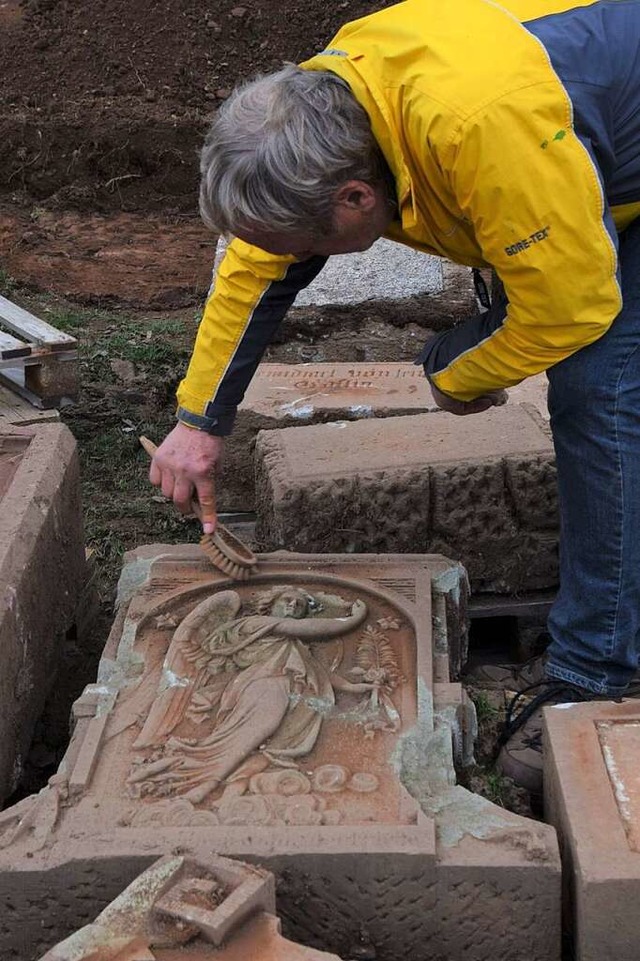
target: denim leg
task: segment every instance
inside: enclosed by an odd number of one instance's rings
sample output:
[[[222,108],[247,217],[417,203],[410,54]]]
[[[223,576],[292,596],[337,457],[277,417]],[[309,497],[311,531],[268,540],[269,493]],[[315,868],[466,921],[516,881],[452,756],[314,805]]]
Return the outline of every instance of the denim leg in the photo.
[[[640,649],[640,222],[636,221],[620,238],[620,260],[624,307],[605,336],[549,369],[549,405],[557,462],[561,522],[560,589],[549,618],[550,643],[547,676],[565,680],[599,694],[617,695],[623,692],[637,668]]]

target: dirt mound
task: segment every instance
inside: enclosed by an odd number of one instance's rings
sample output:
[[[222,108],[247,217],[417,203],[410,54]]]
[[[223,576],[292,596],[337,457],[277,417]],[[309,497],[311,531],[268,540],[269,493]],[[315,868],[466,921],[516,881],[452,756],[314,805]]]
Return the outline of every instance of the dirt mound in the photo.
[[[152,4],[133,4],[128,0],[6,0],[0,7],[0,70],[4,81],[0,95],[0,195],[24,202],[34,199],[54,206],[104,210],[193,210],[197,178],[197,150],[209,117],[238,80],[277,68],[284,60],[298,61],[321,49],[343,23],[389,4],[364,0],[267,0],[246,6],[239,0],[161,0]]]

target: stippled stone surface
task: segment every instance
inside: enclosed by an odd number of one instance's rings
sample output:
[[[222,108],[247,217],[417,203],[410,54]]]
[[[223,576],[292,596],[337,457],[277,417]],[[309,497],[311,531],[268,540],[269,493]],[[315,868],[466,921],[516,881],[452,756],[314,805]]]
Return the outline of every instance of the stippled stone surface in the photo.
[[[460,559],[468,571],[474,589],[507,593],[551,587],[557,583],[557,510],[554,456],[551,441],[536,412],[525,405],[507,405],[473,417],[460,418],[442,412],[349,423],[345,422],[260,433],[256,446],[256,484],[258,504],[258,535],[265,547],[304,551],[435,551]]]
[[[275,916],[275,879],[269,873],[238,861],[214,856],[200,862],[171,854],[159,860],[140,875],[94,920],[48,951],[41,961],[184,961],[340,961],[337,957],[292,943],[281,936],[279,919]]]
[[[34,727],[55,677],[59,641],[74,622],[75,611],[85,581],[85,566],[78,464],[75,441],[67,428],[58,423],[30,428],[10,428],[0,431],[0,802],[12,793],[19,778],[23,757],[30,743]]]
[[[604,958],[615,958],[619,961],[636,961],[640,942],[640,920],[636,906],[640,898],[640,705],[636,699],[619,703],[603,702],[563,705],[545,709],[545,754],[544,785],[546,818],[556,827],[561,838],[567,899],[569,903],[578,961],[600,961]]]
[[[368,364],[364,363],[297,364],[261,364],[239,408],[233,434],[227,439],[221,478],[217,490],[219,510],[253,510],[255,506],[254,473],[254,459],[255,439],[259,431],[320,423],[424,412],[436,409],[423,369],[411,363]]]
[[[444,285],[442,259],[424,254],[397,243],[382,238],[366,251],[345,255],[337,255],[330,257],[320,273],[309,286],[300,292],[296,299],[296,306],[339,304],[354,304],[369,300],[400,300],[420,294],[441,293]],[[216,252],[215,269],[219,265],[226,251],[226,241],[220,238]]]
[[[479,311],[470,269],[382,239],[368,251],[330,257],[324,268],[308,288],[300,292],[288,314],[296,329],[317,329],[326,335],[337,329],[357,329],[357,321],[370,314],[372,307],[379,304],[398,311],[398,324],[414,323],[429,330],[443,330]],[[226,243],[222,238],[217,244],[214,268],[214,277],[226,251]]]
[[[465,580],[459,566],[439,557],[262,555],[256,577],[238,586],[211,569],[196,549],[157,545],[129,554],[121,583],[120,612],[101,662],[98,680],[77,703],[75,735],[57,775],[45,791],[0,815],[0,902],[11,905],[0,921],[0,940],[11,958],[30,961],[33,943],[42,944],[43,900],[50,923],[50,945],[76,926],[79,907],[95,916],[96,892],[109,901],[153,857],[175,849],[202,860],[214,852],[260,862],[278,878],[278,908],[287,938],[348,958],[373,950],[378,961],[454,959],[463,940],[469,961],[559,961],[559,866],[553,830],[519,818],[455,786],[453,748],[464,700],[447,678],[447,634],[460,623],[445,613],[464,596]],[[470,881],[461,918],[459,889]],[[484,910],[483,889],[492,903],[491,915]],[[534,924],[544,910],[545,926]]]

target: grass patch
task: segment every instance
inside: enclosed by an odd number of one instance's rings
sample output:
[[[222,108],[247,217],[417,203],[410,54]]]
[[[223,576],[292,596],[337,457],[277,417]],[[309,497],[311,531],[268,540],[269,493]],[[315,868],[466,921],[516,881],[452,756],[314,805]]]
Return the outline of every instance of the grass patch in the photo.
[[[482,690],[476,690],[472,692],[472,698],[475,705],[478,722],[480,724],[485,724],[488,722],[497,721],[500,713],[486,691]]]
[[[196,520],[186,521],[148,482],[148,459],[137,439],[142,433],[159,442],[175,424],[175,392],[190,357],[196,327],[193,310],[155,314],[81,307],[47,295],[31,295],[16,284],[0,269],[0,291],[16,291],[20,302],[47,322],[79,339],[80,393],[77,403],[61,411],[61,416],[76,438],[80,456],[85,540],[93,552],[105,626],[113,617],[113,603],[124,552],[146,543],[198,541],[200,531]]]

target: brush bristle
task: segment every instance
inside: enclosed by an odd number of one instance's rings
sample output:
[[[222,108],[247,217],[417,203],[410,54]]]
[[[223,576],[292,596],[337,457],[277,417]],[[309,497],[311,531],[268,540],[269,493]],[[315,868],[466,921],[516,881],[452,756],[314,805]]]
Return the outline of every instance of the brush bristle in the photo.
[[[243,581],[248,579],[251,572],[250,568],[243,567],[227,558],[211,539],[210,535],[204,535],[199,544],[208,557],[211,562],[223,573],[227,574],[231,579]]]

